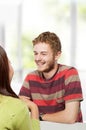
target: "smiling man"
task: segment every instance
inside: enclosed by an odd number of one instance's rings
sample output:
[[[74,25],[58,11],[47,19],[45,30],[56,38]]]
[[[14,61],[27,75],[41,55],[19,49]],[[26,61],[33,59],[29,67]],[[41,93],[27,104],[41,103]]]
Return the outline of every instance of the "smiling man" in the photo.
[[[19,94],[22,100],[26,99],[25,100],[27,103],[28,105],[28,100],[30,100],[36,104],[39,110],[40,117],[38,118],[41,120],[54,122],[63,123],[69,123],[82,122],[81,102],[83,99],[81,85],[77,69],[71,66],[69,66],[58,63],[58,59],[60,58],[61,52],[61,43],[59,38],[55,33],[49,32],[43,32],[37,37],[33,40],[33,43],[34,59],[38,69],[30,73],[26,76],[22,86]]]

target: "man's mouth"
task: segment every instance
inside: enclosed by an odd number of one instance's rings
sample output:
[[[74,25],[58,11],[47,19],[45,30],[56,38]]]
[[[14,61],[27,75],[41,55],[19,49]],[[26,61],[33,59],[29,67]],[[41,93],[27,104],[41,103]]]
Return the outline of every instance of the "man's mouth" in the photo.
[[[37,66],[43,66],[45,63],[46,62],[36,62]]]

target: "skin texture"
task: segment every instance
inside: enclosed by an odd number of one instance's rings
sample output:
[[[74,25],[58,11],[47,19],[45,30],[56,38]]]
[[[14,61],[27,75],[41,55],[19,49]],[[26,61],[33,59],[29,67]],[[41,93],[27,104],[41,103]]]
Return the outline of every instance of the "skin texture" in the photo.
[[[38,68],[37,69],[42,72],[43,72],[44,77],[47,78],[51,78],[53,76],[57,69],[58,68],[57,61],[60,56],[61,52],[58,52],[56,55],[54,54],[53,53],[49,45],[50,44],[41,43],[39,43],[35,45],[34,48],[34,59],[36,64]]]
[[[71,123],[69,124],[74,123],[75,123],[77,118],[78,110],[79,106],[79,102],[77,101],[78,102],[74,102],[66,103],[66,107],[65,110],[51,114],[44,114],[42,118],[43,120],[55,122],[62,123]],[[70,116],[67,116],[68,115]]]

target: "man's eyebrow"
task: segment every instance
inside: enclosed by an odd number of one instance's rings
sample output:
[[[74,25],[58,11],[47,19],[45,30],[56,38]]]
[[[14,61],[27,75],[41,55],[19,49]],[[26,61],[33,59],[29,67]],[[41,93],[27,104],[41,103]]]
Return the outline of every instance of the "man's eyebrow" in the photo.
[[[47,51],[42,51],[39,53],[47,53]],[[37,51],[33,51],[33,52],[38,53]]]
[[[43,51],[40,53],[47,53],[47,51]]]

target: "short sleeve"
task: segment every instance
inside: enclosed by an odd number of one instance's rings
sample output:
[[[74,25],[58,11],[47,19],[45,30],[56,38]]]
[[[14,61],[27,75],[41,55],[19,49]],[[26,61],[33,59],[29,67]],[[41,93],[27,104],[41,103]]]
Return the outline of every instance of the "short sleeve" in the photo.
[[[78,73],[78,71],[74,68],[73,67],[71,68],[66,71],[65,78],[65,89],[64,100],[66,101],[79,100],[83,100],[82,89],[80,79]]]

